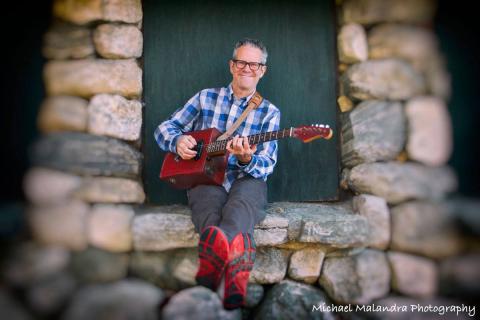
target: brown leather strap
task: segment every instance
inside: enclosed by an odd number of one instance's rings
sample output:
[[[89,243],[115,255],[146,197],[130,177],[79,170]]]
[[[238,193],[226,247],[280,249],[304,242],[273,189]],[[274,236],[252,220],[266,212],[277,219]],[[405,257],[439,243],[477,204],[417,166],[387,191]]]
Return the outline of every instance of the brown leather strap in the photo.
[[[257,108],[262,102],[263,101],[263,97],[256,91],[250,100],[247,107],[237,120],[232,125],[227,131],[220,136],[218,137],[217,141],[222,140],[224,140],[231,136],[233,133],[239,126],[247,116],[250,111]]]

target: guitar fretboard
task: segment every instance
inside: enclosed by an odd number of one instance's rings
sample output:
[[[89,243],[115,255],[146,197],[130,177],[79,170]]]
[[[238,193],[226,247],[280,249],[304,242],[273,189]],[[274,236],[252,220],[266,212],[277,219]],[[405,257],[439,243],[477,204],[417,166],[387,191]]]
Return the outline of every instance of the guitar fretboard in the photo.
[[[269,141],[274,140],[290,137],[292,136],[293,128],[286,128],[281,130],[275,131],[266,132],[258,134],[248,136],[248,141],[250,145],[255,144],[261,143]],[[209,144],[206,148],[208,153],[213,153],[227,150],[226,149],[227,142],[234,138],[230,137],[224,140],[214,142]]]

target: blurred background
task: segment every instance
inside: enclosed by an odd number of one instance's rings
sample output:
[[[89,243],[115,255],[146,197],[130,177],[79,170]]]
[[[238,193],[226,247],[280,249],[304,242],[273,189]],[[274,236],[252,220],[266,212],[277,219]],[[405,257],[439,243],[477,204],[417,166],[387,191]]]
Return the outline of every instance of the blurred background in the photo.
[[[2,149],[0,160],[2,175],[0,185],[0,222],[1,260],[5,257],[11,245],[22,239],[29,237],[23,214],[25,199],[22,187],[22,178],[29,166],[28,149],[38,135],[36,119],[39,108],[44,97],[44,90],[42,82],[42,68],[45,61],[41,54],[42,38],[51,21],[51,13],[52,1],[34,1],[27,4],[20,1],[10,1],[2,6],[1,32],[2,48],[1,95],[0,122]],[[452,82],[452,93],[448,106],[452,121],[454,137],[454,150],[449,163],[457,173],[459,181],[458,195],[480,199],[480,108],[479,104],[480,94],[479,79],[480,71],[480,28],[476,11],[467,4],[453,1],[441,0],[438,5],[434,28],[439,38],[441,50],[446,59]]]
[[[45,95],[42,79],[42,72],[44,61],[41,52],[43,35],[50,24],[52,1],[34,1],[27,6],[21,2],[9,2],[4,8],[1,21],[1,33],[3,41],[1,83],[2,101],[0,111],[2,150],[0,160],[2,172],[0,199],[0,227],[2,240],[5,241],[14,237],[18,236],[23,225],[22,204],[25,200],[22,185],[22,179],[29,165],[28,154],[28,148],[38,135],[36,119],[41,103]]]
[[[27,149],[38,134],[36,126],[36,117],[44,95],[42,80],[42,68],[44,61],[41,54],[42,37],[51,22],[51,1],[36,1],[31,3],[27,9],[22,2],[9,2],[3,14],[1,33],[3,42],[1,82],[2,97],[1,120],[2,154],[0,158],[3,175],[1,185],[1,199],[2,207],[15,203],[21,203],[24,199],[21,183],[23,174],[28,167]],[[449,164],[457,171],[459,179],[459,194],[480,197],[480,154],[478,144],[480,136],[480,109],[478,105],[480,96],[478,79],[480,68],[479,28],[475,11],[451,1],[441,0],[438,4],[438,10],[435,22],[435,30],[440,40],[441,49],[446,58],[452,79],[452,95],[448,106],[452,117],[454,132],[454,151]]]

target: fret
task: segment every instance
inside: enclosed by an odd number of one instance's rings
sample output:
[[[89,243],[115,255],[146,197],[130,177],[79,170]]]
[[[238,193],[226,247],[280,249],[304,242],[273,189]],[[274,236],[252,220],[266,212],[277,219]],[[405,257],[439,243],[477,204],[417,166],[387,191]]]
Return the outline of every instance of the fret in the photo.
[[[276,140],[284,138],[293,136],[293,127],[289,127],[291,128],[286,128],[276,131],[265,132],[247,136],[250,145],[257,144],[273,140]],[[229,141],[234,140],[231,136],[230,138],[224,140],[212,142],[206,146],[206,151],[209,153],[214,153],[222,151],[226,151],[226,147]]]

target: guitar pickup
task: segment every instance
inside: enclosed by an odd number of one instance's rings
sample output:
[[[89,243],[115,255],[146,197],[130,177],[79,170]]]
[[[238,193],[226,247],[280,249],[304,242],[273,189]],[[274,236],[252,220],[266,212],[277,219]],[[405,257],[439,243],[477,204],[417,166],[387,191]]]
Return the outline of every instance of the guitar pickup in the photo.
[[[199,140],[201,141],[198,141],[196,146],[193,148],[197,153],[193,159],[195,160],[199,160],[201,158],[202,150],[203,152],[203,147],[204,143],[203,140]]]

